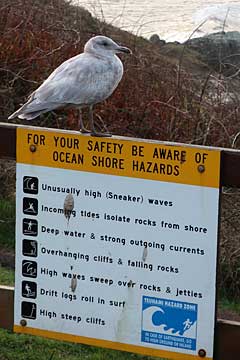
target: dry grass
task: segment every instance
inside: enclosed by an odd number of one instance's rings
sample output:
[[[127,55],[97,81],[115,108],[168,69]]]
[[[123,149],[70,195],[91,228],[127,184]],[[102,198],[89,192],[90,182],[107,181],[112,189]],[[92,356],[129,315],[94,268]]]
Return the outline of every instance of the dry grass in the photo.
[[[82,51],[84,43],[93,35],[101,33],[112,37],[118,41],[132,48],[134,55],[123,59],[125,66],[125,76],[117,90],[111,98],[96,107],[95,114],[99,128],[103,128],[103,121],[112,132],[121,135],[221,146],[229,146],[238,130],[237,124],[240,116],[238,103],[234,106],[225,102],[226,95],[229,91],[226,82],[212,73],[202,72],[200,77],[187,72],[188,69],[193,70],[200,64],[194,53],[186,50],[182,57],[182,49],[174,45],[163,48],[161,55],[158,47],[141,38],[136,37],[104,23],[93,19],[88,12],[78,7],[68,5],[62,0],[41,1],[37,0],[0,0],[1,21],[0,30],[1,41],[0,52],[0,77],[1,81],[0,102],[0,117],[4,119],[24,102],[29,94],[61,63],[68,58],[77,54]],[[76,129],[76,110],[61,110],[34,121],[36,125]],[[179,70],[178,61],[181,57],[181,67]],[[214,88],[214,93],[209,90]],[[171,56],[170,62],[167,56]]]
[[[225,189],[222,197],[221,226],[221,234],[219,266],[219,286],[224,296],[230,297],[234,299],[240,299],[240,231],[239,233],[240,223],[239,219],[240,211],[240,191],[237,189]]]

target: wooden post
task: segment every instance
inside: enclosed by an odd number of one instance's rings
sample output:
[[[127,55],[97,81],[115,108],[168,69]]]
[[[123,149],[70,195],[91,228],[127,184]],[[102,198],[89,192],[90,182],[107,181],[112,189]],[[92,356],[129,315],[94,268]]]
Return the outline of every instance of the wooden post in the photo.
[[[13,329],[14,315],[14,289],[13,287],[5,286],[0,285],[0,327],[8,330],[12,330]]]

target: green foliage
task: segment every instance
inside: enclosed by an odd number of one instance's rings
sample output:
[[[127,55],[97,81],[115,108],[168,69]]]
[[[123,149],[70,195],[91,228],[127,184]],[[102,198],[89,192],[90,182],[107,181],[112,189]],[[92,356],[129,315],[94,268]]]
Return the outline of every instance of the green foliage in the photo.
[[[240,303],[238,302],[234,302],[234,301],[229,299],[225,297],[221,297],[219,302],[218,305],[219,309],[224,310],[230,310],[240,315]]]
[[[3,285],[14,286],[14,278],[15,276],[14,271],[1,266],[0,264],[0,285]]]
[[[13,200],[9,200],[3,199],[0,198],[0,247],[3,246],[12,249],[14,249],[15,243],[15,203]]]
[[[65,359],[68,360],[107,360],[152,360],[156,358],[112,350],[77,344],[73,344],[36,337],[28,335],[17,334],[13,334],[5,330],[0,330],[0,360],[61,360]]]

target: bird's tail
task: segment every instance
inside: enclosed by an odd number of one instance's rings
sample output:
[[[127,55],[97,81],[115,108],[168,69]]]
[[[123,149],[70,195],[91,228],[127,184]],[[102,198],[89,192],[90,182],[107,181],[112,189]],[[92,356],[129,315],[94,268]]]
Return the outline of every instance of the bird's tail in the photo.
[[[28,113],[21,110],[21,108],[19,109],[8,117],[9,120],[13,119],[17,117],[21,119],[31,120],[48,111],[49,111],[48,109],[44,109],[39,111],[30,112]]]
[[[50,103],[42,103],[38,101],[31,96],[31,97],[25,104],[7,118],[10,120],[17,117],[21,119],[31,120],[37,117],[42,114],[52,110],[56,108],[56,104]]]

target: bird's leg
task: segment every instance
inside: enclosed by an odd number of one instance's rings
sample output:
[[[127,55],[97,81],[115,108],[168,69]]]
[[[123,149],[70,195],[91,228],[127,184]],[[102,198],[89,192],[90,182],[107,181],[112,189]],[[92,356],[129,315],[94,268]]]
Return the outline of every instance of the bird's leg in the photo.
[[[110,133],[103,133],[97,132],[94,125],[93,112],[93,107],[91,104],[89,107],[89,113],[91,128],[91,134],[92,136],[103,137],[110,137],[113,135]]]
[[[81,131],[83,133],[91,133],[91,131],[85,128],[83,123],[82,110],[83,109],[79,108],[79,131]]]

